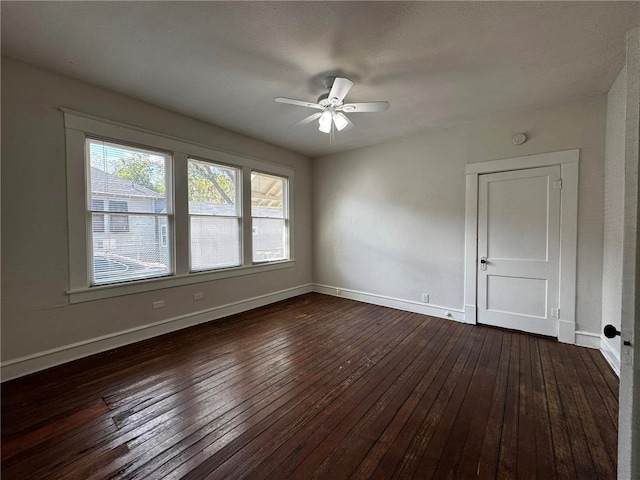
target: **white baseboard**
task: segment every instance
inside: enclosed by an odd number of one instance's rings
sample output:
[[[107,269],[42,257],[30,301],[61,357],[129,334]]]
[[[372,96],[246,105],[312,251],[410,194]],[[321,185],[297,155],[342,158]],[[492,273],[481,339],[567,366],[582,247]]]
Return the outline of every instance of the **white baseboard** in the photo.
[[[246,311],[313,291],[312,283],[295,287],[191,313],[167,319],[154,323],[52,349],[3,362],[0,366],[0,375],[3,382],[84,357],[192,326]]]
[[[313,291],[324,294],[342,297],[363,302],[397,309],[461,322],[465,322],[465,315],[462,310],[429,304],[400,299],[382,295],[363,292],[344,288],[318,284],[313,284]]]
[[[579,346],[587,347],[589,348],[600,349],[601,345],[600,336],[599,334],[590,332],[582,331],[575,331],[575,344]]]
[[[612,368],[618,377],[620,377],[620,358],[619,353],[612,349],[607,338],[601,335],[601,347],[600,349],[604,357]]]

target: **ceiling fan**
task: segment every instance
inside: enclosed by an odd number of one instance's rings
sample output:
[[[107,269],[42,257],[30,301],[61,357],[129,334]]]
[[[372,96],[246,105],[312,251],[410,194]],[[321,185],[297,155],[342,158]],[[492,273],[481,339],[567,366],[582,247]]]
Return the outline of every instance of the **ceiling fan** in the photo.
[[[282,97],[275,98],[276,102],[317,109],[321,111],[314,113],[297,123],[300,124],[308,124],[318,120],[319,126],[319,130],[324,133],[330,133],[333,125],[339,132],[348,126],[353,124],[344,113],[361,113],[384,112],[389,108],[389,102],[385,101],[379,101],[360,103],[344,103],[344,99],[354,83],[347,78],[335,77],[330,76],[325,78],[324,85],[331,90],[327,93],[320,95],[316,103]]]

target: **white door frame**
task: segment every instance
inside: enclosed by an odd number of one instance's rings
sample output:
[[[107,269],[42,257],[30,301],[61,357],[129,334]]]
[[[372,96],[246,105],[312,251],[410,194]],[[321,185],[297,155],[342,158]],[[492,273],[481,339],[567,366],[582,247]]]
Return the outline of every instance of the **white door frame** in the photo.
[[[622,339],[632,345],[621,345],[619,408],[618,455],[618,479],[640,478],[640,388],[640,310],[640,296],[637,291],[640,286],[640,250],[637,245],[640,238],[640,228],[638,204],[640,193],[639,161],[640,141],[640,28],[635,28],[627,33],[626,58],[627,76],[626,80],[625,157],[624,184],[624,218],[621,320]]]
[[[578,183],[579,160],[579,149],[561,151],[469,164],[466,168],[465,252],[465,323],[477,324],[477,250],[478,228],[478,176],[482,174],[556,165],[561,166],[562,188],[561,192],[559,298],[560,313],[558,323],[558,341],[565,343],[575,344],[576,279],[577,241]]]

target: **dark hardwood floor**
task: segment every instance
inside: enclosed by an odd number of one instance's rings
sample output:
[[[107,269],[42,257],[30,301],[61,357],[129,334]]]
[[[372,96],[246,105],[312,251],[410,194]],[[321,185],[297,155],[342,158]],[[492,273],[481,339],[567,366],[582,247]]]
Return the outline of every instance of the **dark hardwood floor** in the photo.
[[[344,478],[495,479],[612,479],[616,477],[618,381],[598,351],[561,344],[549,339],[480,326],[473,326],[317,294],[310,294],[94,356],[6,383],[2,387],[2,479],[105,479],[109,478],[198,479],[340,479]]]

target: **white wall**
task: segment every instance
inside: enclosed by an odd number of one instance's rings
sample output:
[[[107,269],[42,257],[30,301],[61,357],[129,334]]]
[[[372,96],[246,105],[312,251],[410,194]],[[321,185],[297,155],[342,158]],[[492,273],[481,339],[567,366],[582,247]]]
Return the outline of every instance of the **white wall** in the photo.
[[[442,130],[426,132],[402,140],[325,157],[314,160],[314,283],[420,302],[422,293],[429,293],[431,303],[453,309],[463,309],[465,172],[465,164],[531,154],[580,148],[577,291],[577,330],[599,335],[601,323],[603,228],[603,192],[606,104],[606,94],[514,114],[493,116]],[[527,132],[530,141],[515,147],[509,139],[517,132]]]
[[[622,69],[607,95],[606,143],[605,162],[604,217],[603,272],[602,303],[602,327],[608,324],[613,324],[619,331],[621,328],[622,280],[623,254],[624,217],[624,204],[625,127],[626,105],[626,68]],[[608,339],[602,335],[602,347],[603,351],[610,361],[619,369],[621,341],[619,337]]]
[[[140,327],[195,312],[311,283],[311,171],[310,160],[298,154],[209,125],[79,81],[45,72],[3,57],[2,62],[2,328],[2,363],[49,350]],[[296,260],[295,267],[181,287],[71,305],[65,292],[69,287],[69,278],[65,159],[65,136],[62,113],[58,109],[59,105],[65,107],[223,149],[291,166],[295,169],[294,235]],[[165,299],[166,309],[151,310],[151,301]],[[193,302],[192,296],[195,291],[204,291],[205,300]]]

